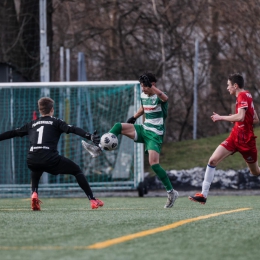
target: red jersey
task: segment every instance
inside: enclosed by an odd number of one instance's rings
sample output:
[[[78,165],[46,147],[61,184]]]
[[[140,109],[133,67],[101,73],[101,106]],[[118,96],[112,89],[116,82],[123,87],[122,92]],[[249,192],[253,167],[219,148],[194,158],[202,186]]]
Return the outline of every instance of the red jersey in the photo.
[[[238,94],[236,102],[236,113],[238,113],[238,109],[246,109],[245,117],[243,123],[242,121],[236,122],[235,123],[231,133],[235,138],[236,142],[242,142],[246,143],[252,139],[253,138],[255,138],[253,130],[254,107],[253,100],[251,94],[247,91],[243,91]]]

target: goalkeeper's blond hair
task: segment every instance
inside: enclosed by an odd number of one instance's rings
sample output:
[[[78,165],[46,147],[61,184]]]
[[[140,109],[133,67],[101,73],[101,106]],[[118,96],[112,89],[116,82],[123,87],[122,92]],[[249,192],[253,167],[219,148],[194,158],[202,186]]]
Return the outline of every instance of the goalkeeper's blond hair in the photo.
[[[42,98],[38,100],[38,108],[42,116],[43,115],[49,114],[54,106],[54,100],[48,97],[42,97]]]

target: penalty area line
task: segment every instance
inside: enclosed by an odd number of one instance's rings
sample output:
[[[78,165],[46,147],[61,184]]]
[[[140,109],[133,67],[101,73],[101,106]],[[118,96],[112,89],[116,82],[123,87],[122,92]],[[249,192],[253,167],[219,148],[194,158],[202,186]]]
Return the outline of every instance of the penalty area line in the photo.
[[[197,217],[183,220],[167,225],[152,229],[139,232],[133,234],[127,235],[113,239],[108,240],[90,245],[86,247],[77,247],[77,249],[101,249],[118,244],[131,240],[138,238],[143,237],[161,232],[170,230],[189,223],[194,222],[205,219],[207,219],[215,217],[222,215],[234,213],[247,210],[251,210],[253,208],[241,208],[239,209],[221,212],[219,212]]]

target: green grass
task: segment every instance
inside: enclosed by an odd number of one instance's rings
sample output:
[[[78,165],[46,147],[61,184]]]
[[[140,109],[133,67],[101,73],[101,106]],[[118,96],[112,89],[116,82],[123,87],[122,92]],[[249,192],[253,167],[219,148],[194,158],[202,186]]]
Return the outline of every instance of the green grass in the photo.
[[[143,259],[156,260],[160,259],[197,260],[211,259],[212,260],[227,259],[242,260],[259,259],[259,236],[260,202],[259,196],[211,196],[206,205],[194,203],[183,197],[178,199],[173,209],[162,209],[166,198],[138,198],[104,198],[105,206],[97,210],[89,210],[87,199],[44,199],[41,212],[30,212],[30,201],[23,199],[2,199],[0,203],[0,260],[28,260],[33,259],[38,260],[55,259],[60,260],[83,259],[136,260]],[[87,246],[100,242],[146,230],[152,229],[183,220],[214,213],[232,210],[250,206],[250,210],[223,215],[186,224],[170,230],[134,239],[102,249],[88,249]]]
[[[212,260],[227,259],[234,260],[259,259],[258,239],[259,235],[260,203],[259,196],[210,196],[205,206],[191,202],[185,197],[178,198],[173,209],[163,209],[166,198],[157,197],[131,198],[104,198],[105,206],[97,210],[89,210],[89,202],[84,199],[43,199],[42,211],[33,213],[30,209],[30,200],[22,199],[0,199],[0,260],[44,260],[48,259],[67,260],[101,260],[105,259],[114,260],[147,260],[169,259],[186,260]],[[222,135],[214,137],[169,144],[165,144],[162,151],[161,164],[165,169],[188,169],[199,166],[204,167],[213,151],[228,135]],[[250,210],[232,213],[193,222],[165,231],[113,245],[103,249],[89,249],[87,246],[100,242],[171,224],[183,220],[225,211],[248,207],[253,208]],[[224,160],[217,168],[228,169],[241,169],[247,167],[240,154],[236,154]],[[260,136],[260,128],[256,128],[255,134]],[[256,140],[259,148],[260,140]]]
[[[163,144],[160,160],[160,163],[164,169],[169,170],[173,169],[177,170],[186,169],[190,169],[196,167],[206,167],[206,166],[211,155],[220,143],[226,139],[229,134],[223,134],[217,136],[195,140],[182,141],[182,142],[167,143]],[[241,155],[238,153],[233,154],[235,155],[230,156],[221,162],[217,167],[224,170],[231,169],[237,170],[246,168],[247,166]],[[255,129],[255,135],[259,136],[256,140],[258,149],[260,146],[260,126]],[[146,162],[146,170],[151,171]]]

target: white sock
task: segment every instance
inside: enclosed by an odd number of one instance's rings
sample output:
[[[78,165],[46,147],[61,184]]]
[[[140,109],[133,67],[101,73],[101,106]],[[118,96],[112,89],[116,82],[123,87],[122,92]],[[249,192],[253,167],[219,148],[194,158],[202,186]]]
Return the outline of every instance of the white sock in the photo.
[[[205,198],[207,198],[210,186],[213,180],[215,172],[215,167],[208,165],[207,166],[204,178],[204,180],[202,184],[202,193]]]

